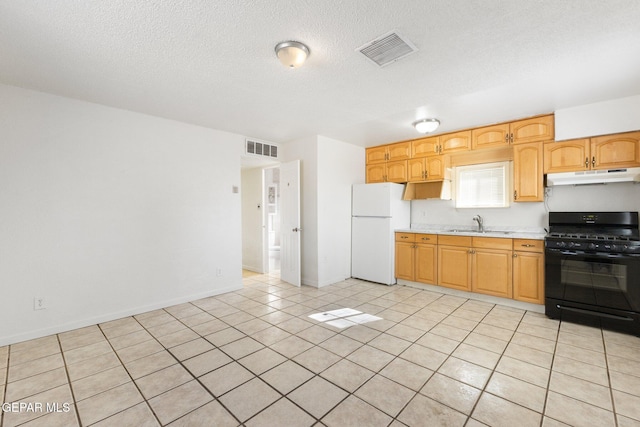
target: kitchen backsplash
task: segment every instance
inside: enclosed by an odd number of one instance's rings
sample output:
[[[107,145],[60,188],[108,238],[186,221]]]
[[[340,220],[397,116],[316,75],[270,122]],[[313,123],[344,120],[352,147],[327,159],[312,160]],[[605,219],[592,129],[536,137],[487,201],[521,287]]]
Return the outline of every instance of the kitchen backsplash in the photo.
[[[442,224],[472,226],[476,224],[472,219],[474,215],[479,214],[484,218],[485,227],[548,227],[548,211],[640,211],[640,184],[626,183],[615,184],[582,186],[553,187],[551,195],[546,202],[528,203],[512,203],[509,208],[478,209],[456,209],[454,200],[440,200],[436,199],[422,200],[412,200],[411,205],[411,225],[419,228],[421,224]]]

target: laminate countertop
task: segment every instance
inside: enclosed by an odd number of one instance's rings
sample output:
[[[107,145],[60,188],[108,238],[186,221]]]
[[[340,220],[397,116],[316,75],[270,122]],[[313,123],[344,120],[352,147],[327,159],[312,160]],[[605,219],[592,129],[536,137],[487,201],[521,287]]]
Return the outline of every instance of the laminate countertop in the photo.
[[[523,227],[485,227],[484,232],[479,232],[477,227],[470,227],[451,225],[414,225],[410,228],[398,229],[394,230],[398,232],[424,234],[453,235],[466,236],[491,237],[543,240],[547,233],[543,228],[533,227],[529,228]]]

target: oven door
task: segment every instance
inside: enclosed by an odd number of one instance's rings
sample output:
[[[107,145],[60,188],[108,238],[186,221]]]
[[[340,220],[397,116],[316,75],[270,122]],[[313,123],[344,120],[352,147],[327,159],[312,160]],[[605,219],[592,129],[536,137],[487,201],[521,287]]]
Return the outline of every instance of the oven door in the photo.
[[[640,256],[636,255],[597,253],[547,248],[545,252],[545,297],[557,300],[584,304],[598,308],[604,308],[635,312],[640,312]]]

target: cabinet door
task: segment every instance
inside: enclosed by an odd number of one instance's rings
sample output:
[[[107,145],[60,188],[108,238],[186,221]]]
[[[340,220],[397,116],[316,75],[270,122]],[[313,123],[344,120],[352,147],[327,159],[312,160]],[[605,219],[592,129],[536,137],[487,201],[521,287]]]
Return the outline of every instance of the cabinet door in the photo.
[[[425,181],[426,177],[425,175],[425,171],[424,158],[418,158],[416,159],[412,159],[407,161],[408,167],[408,173],[407,180],[410,182],[416,182]]]
[[[513,148],[514,152],[514,201],[519,202],[530,202],[543,201],[544,196],[543,189],[543,152],[542,143],[532,143],[528,144],[515,145]]]
[[[544,254],[542,253],[515,251],[513,261],[513,298],[520,301],[538,304],[544,304]]]
[[[395,274],[396,278],[405,280],[414,281],[414,248],[415,244],[411,242],[396,242],[395,247]]]
[[[542,141],[549,141],[554,139],[554,115],[548,115],[539,117],[512,122],[510,124],[511,141],[513,144],[517,144]]]
[[[407,162],[405,159],[404,161],[386,162],[386,181],[391,182],[403,183],[407,182]]]
[[[544,173],[568,172],[577,171],[581,171],[589,168],[589,154],[590,150],[589,143],[589,139],[578,139],[561,142],[549,142],[544,144]]]
[[[591,138],[591,169],[608,169],[640,166],[640,132],[632,132],[628,133],[618,134]]]
[[[512,251],[493,249],[477,249],[473,248],[471,290],[474,292],[508,298],[512,298]]]
[[[411,144],[409,140],[405,142],[398,143],[392,144],[387,146],[387,151],[388,153],[387,160],[391,161],[404,160],[411,158]]]
[[[439,154],[439,137],[435,136],[436,137],[430,137],[414,140],[411,142],[412,146],[411,153],[412,151],[412,157],[420,157],[431,156]]]
[[[447,287],[466,291],[470,291],[471,268],[470,251],[468,247],[442,246],[438,245],[437,265],[438,264],[437,272],[438,276],[438,284]]]
[[[449,155],[443,156],[434,156],[428,157],[424,159],[425,164],[426,176],[426,181],[434,181],[443,180],[445,175],[445,169],[448,165]]]
[[[508,123],[478,128],[472,130],[472,143],[471,147],[473,150],[477,149],[502,147],[509,144],[509,137],[510,127]]]
[[[379,146],[366,149],[366,164],[381,163],[387,161],[387,146]]]
[[[439,138],[441,150],[440,149],[441,153],[448,153],[462,151],[466,151],[470,149],[471,145],[471,131],[463,131],[454,133],[442,135]]]
[[[366,183],[376,183],[385,182],[386,168],[386,163],[377,163],[379,164],[366,165]]]
[[[437,248],[435,244],[417,244],[415,251],[415,281],[433,285],[437,283]]]

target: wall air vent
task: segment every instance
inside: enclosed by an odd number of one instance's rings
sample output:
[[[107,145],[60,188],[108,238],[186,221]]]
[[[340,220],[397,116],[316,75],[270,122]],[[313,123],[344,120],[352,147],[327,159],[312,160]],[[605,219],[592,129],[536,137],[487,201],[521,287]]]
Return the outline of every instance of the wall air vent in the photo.
[[[394,31],[383,35],[372,41],[367,43],[356,50],[360,52],[370,60],[379,66],[383,67],[417,51],[417,47],[411,42]]]
[[[245,144],[245,150],[246,154],[255,156],[271,158],[272,159],[278,159],[279,147],[272,143],[265,143],[265,142],[248,139],[246,139]]]

